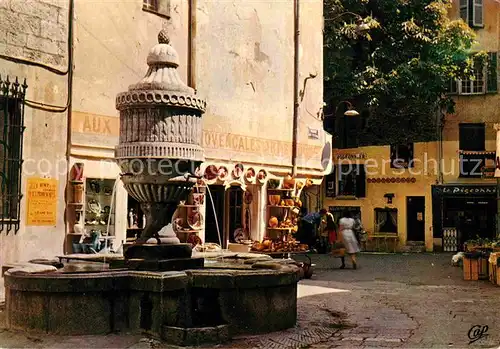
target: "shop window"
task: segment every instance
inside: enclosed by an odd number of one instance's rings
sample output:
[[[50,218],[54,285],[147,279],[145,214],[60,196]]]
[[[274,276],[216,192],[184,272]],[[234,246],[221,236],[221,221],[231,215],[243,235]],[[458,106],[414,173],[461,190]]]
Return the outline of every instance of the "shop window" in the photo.
[[[484,27],[483,18],[484,20],[483,13],[483,0],[460,0],[460,17],[471,27]]]
[[[397,209],[387,208],[375,208],[375,233],[391,233],[398,234],[398,219],[397,217],[398,213]]]
[[[21,86],[17,81],[14,83],[9,82],[8,78],[4,81],[0,79],[0,121],[3,126],[0,135],[0,160],[1,192],[0,228],[9,230],[13,228],[17,231],[19,227],[20,214],[21,188],[22,152],[23,135],[24,131],[24,99],[25,91],[27,87],[25,83]]]
[[[459,147],[460,153],[459,157],[460,173],[460,177],[482,177],[482,169],[485,163],[485,123],[463,123],[459,125]]]
[[[228,211],[229,217],[228,216],[229,238],[230,242],[235,242],[234,236],[234,232],[239,228],[243,227],[242,221],[243,199],[243,191],[238,187],[236,188],[231,188],[229,191],[229,207]]]
[[[149,12],[156,14],[162,17],[169,18],[170,18],[170,0],[143,0],[143,10]]]
[[[413,157],[414,159],[413,150],[413,143],[408,144],[398,145],[391,145],[390,149],[391,163],[391,168],[408,168],[413,167]]]
[[[352,164],[344,164],[336,166],[335,171],[337,172],[336,177],[338,181],[337,190],[337,196],[345,196],[366,197],[366,174],[364,165]]]

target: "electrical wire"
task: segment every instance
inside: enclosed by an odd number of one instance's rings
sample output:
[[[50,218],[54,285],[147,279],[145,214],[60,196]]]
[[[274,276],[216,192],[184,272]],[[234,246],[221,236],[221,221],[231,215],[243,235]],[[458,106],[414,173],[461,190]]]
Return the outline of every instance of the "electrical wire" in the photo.
[[[4,55],[0,55],[0,59],[13,62],[16,63],[34,66],[45,69],[55,74],[64,76],[68,74],[69,70],[63,71],[47,65],[29,60],[20,58],[12,57]]]

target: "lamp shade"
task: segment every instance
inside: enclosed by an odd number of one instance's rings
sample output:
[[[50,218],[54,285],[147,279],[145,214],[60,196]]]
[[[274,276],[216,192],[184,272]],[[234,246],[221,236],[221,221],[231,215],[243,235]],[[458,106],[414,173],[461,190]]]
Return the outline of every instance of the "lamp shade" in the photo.
[[[344,114],[346,116],[358,116],[360,115],[357,111],[353,109],[351,109],[347,110]]]

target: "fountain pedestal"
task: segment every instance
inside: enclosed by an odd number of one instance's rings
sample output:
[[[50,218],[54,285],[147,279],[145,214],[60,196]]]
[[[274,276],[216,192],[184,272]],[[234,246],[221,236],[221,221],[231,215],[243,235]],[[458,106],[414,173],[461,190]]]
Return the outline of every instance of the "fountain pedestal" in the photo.
[[[132,244],[124,248],[124,255],[125,259],[122,261],[112,261],[110,265],[113,268],[127,268],[132,270],[151,271],[180,271],[188,269],[196,269],[204,267],[204,258],[192,258],[192,248],[190,244],[180,242],[172,228],[171,223],[159,232],[157,237],[149,238],[146,243],[138,244]]]

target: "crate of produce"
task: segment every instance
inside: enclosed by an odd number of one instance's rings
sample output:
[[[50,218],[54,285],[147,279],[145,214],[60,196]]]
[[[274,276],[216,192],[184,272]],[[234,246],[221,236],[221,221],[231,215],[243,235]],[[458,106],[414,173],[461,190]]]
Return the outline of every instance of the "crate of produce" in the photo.
[[[487,279],[489,278],[488,263],[489,254],[483,252],[477,251],[472,252],[468,252],[464,254],[463,265],[463,274],[464,280],[469,280],[471,281]]]
[[[500,285],[500,273],[499,269],[498,262],[500,258],[500,252],[495,252],[490,254],[488,261],[489,261],[489,279],[491,283],[496,285]]]

